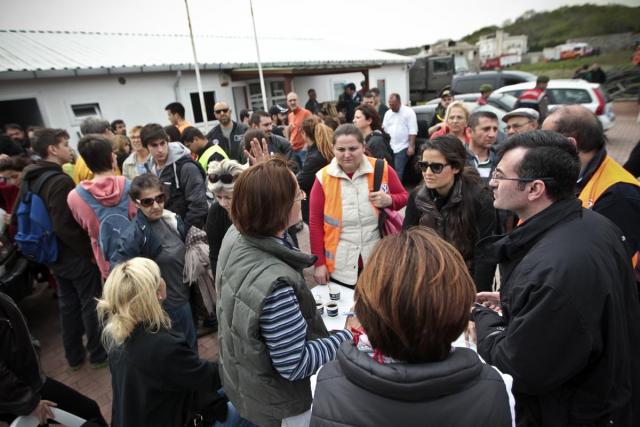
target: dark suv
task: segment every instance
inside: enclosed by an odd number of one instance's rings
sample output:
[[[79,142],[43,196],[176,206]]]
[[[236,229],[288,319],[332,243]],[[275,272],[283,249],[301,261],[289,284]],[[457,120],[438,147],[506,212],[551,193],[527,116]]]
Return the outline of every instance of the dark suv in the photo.
[[[481,85],[486,84],[490,84],[494,90],[506,86],[531,81],[535,81],[537,77],[533,74],[519,71],[483,71],[483,72],[459,74],[453,76],[451,89],[454,94],[461,94],[478,92]]]

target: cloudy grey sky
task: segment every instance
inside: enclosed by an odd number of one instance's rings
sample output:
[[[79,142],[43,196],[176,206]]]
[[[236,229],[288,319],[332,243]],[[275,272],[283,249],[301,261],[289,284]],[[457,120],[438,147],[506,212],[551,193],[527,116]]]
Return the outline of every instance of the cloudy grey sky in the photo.
[[[537,11],[551,10],[564,5],[584,4],[585,0],[481,0],[426,1],[422,0],[253,0],[258,36],[319,38],[360,44],[364,47],[377,48],[407,47],[431,43],[444,38],[458,39],[475,30],[488,25],[501,25],[505,20],[514,19],[531,8]],[[0,29],[64,30],[81,31],[161,33],[188,33],[184,0],[1,0]],[[252,35],[249,0],[189,0],[194,33],[236,36]],[[589,0],[590,3],[604,4],[615,3],[636,6],[640,4],[638,0],[621,0],[617,1]]]

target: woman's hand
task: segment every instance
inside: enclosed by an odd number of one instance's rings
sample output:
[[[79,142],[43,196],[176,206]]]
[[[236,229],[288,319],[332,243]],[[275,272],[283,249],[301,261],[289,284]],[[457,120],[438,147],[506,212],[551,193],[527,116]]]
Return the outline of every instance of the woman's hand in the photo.
[[[497,312],[501,312],[500,301],[500,292],[481,292],[476,295],[475,302],[480,304],[493,310]]]
[[[56,407],[57,405],[56,403],[46,400],[40,400],[36,408],[32,411],[31,415],[35,416],[39,421],[39,425],[46,425],[48,419],[53,419],[54,416],[51,410],[51,407]]]
[[[382,191],[377,191],[369,193],[369,200],[375,207],[379,208],[383,208],[391,206],[393,201],[391,196]]]
[[[327,268],[325,264],[320,266],[316,266],[314,270],[314,274],[313,274],[315,282],[321,285],[324,285],[328,283],[330,276]]]
[[[251,152],[244,150],[245,156],[249,161],[251,166],[259,163],[266,162],[270,157],[268,149],[268,145],[265,138],[262,139],[262,143],[261,144],[256,137],[250,142],[251,148]]]

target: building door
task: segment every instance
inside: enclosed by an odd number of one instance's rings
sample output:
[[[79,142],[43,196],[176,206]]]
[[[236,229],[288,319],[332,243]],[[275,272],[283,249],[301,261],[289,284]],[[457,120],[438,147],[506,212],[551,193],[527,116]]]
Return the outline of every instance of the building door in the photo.
[[[28,98],[24,99],[5,100],[0,101],[0,127],[2,127],[6,124],[11,123],[16,123],[22,126],[25,130],[29,126],[44,126],[44,122],[36,98]]]

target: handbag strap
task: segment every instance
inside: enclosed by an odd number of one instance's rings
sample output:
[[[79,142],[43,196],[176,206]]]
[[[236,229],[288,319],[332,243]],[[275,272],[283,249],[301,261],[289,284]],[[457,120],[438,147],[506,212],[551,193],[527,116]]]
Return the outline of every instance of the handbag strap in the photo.
[[[382,159],[376,159],[376,161],[374,171],[374,175],[373,192],[379,191],[381,186],[382,177],[384,170],[384,160]]]

